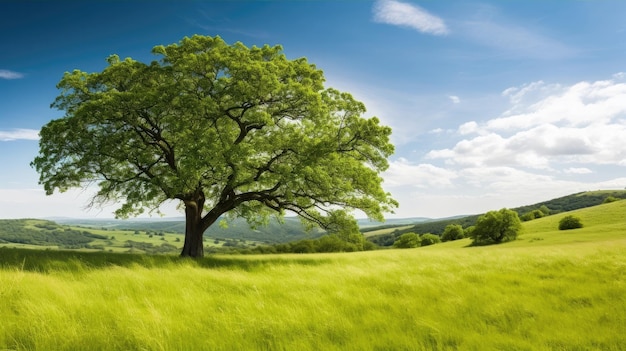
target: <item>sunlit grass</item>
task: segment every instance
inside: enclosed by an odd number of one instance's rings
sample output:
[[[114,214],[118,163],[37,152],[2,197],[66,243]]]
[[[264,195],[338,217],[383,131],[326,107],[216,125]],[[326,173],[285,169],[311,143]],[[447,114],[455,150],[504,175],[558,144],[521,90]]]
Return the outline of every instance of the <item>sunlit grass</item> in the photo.
[[[586,227],[571,231],[557,231],[559,215],[524,223],[525,231],[518,241],[496,246],[470,247],[467,239],[410,250],[390,250],[344,254],[254,256],[212,256],[198,262],[165,256],[0,249],[0,349],[36,350],[621,350],[626,348],[626,219],[626,200],[576,212]]]

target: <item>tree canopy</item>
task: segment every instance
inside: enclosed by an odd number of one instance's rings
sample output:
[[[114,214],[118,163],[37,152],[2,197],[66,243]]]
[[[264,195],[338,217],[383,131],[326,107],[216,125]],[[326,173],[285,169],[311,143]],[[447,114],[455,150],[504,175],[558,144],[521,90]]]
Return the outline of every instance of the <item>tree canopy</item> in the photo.
[[[380,173],[388,167],[387,159],[395,150],[389,139],[391,128],[381,125],[377,117],[364,118],[365,106],[347,93],[325,87],[323,72],[304,58],[288,59],[280,46],[246,47],[243,43],[227,44],[221,38],[196,35],[171,45],[154,47],[153,52],[161,58],[148,64],[114,55],[107,59],[108,65],[100,72],[88,73],[78,70],[65,73],[57,87],[62,91],[51,106],[65,112],[63,117],[49,122],[40,132],[40,152],[33,162],[47,194],[93,184],[99,188],[92,203],[96,205],[112,202],[121,204],[114,214],[122,218],[142,213],[146,208],[154,210],[167,200],[179,200],[186,213],[186,236],[182,256],[203,256],[202,233],[223,215],[246,218],[252,225],[264,223],[270,215],[284,216],[286,210],[298,215],[307,222],[335,232],[353,227],[351,211],[357,208],[373,219],[382,220],[384,212],[390,212],[398,204],[382,189]]]
[[[490,211],[478,218],[475,226],[471,234],[474,239],[474,244],[497,243],[515,240],[521,228],[521,222],[516,211],[504,208],[498,211]]]
[[[445,227],[445,228],[441,236],[441,241],[444,241],[443,242],[456,240],[464,238],[464,230],[462,226],[458,224],[450,224]]]

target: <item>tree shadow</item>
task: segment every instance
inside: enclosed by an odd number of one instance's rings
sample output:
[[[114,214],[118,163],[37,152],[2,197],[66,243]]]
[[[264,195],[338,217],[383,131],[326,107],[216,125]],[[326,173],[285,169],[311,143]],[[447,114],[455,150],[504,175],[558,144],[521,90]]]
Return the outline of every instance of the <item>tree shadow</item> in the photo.
[[[103,252],[88,252],[53,250],[43,250],[16,248],[0,248],[0,269],[7,270],[15,270],[44,273],[59,272],[86,272],[92,270],[120,267],[132,268],[137,267],[150,269],[155,268],[197,267],[209,269],[234,269],[248,271],[256,271],[270,266],[285,265],[296,265],[317,266],[329,263],[330,259],[311,256],[307,257],[300,255],[231,256],[217,255],[208,255],[201,259],[182,258],[174,255],[156,255]]]

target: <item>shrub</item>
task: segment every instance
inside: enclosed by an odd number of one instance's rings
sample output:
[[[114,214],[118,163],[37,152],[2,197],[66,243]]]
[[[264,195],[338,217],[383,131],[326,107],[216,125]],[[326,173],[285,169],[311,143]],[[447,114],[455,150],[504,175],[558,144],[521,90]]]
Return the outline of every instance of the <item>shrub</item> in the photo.
[[[428,233],[427,233],[420,236],[421,242],[421,246],[427,246],[442,242],[439,236],[434,234]]]
[[[400,236],[394,243],[393,246],[397,248],[412,248],[419,247],[420,245],[420,238],[416,233],[408,232],[410,233],[405,233]]]
[[[580,219],[580,218],[570,215],[563,217],[559,222],[559,230],[567,230],[581,228],[583,227],[582,223]]]
[[[464,231],[461,225],[457,224],[450,224],[445,227],[441,237],[441,241],[445,242],[446,241],[451,241],[464,238],[465,237],[464,232]]]
[[[529,221],[534,219],[541,218],[545,216],[545,213],[542,211],[538,209],[537,209],[526,213],[519,218],[523,221]]]

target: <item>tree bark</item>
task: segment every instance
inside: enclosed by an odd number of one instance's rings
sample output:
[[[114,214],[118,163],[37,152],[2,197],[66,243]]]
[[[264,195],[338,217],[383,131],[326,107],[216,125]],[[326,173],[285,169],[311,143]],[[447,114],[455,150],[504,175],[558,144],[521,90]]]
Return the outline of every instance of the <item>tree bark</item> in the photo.
[[[202,223],[202,214],[204,201],[203,197],[196,200],[188,200],[184,202],[185,204],[186,224],[184,245],[181,254],[182,257],[202,258],[204,254],[203,245],[203,236],[204,230]]]

